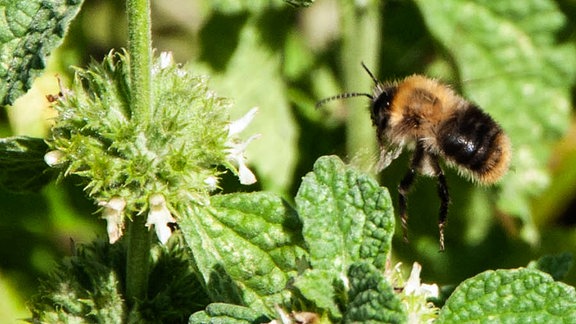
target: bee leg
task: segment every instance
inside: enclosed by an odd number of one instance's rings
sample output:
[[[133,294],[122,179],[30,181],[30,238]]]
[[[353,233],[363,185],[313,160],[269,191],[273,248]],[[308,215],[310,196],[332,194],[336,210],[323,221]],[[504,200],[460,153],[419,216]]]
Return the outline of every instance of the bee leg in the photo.
[[[408,219],[407,208],[407,195],[413,183],[415,176],[415,170],[411,168],[401,181],[398,187],[399,199],[399,211],[403,233],[404,242],[408,242],[408,236],[407,223]]]
[[[401,181],[398,187],[399,201],[399,211],[403,233],[404,242],[408,242],[408,236],[407,223],[408,219],[407,208],[407,196],[413,184],[417,171],[421,169],[421,165],[423,161],[425,154],[424,148],[418,144],[412,158],[410,169]]]
[[[430,160],[434,173],[438,180],[437,186],[438,194],[439,195],[441,204],[440,205],[438,225],[439,229],[439,237],[440,251],[445,251],[444,238],[444,228],[446,223],[449,203],[450,200],[447,183],[445,178],[444,173],[439,164],[437,156],[432,156]]]

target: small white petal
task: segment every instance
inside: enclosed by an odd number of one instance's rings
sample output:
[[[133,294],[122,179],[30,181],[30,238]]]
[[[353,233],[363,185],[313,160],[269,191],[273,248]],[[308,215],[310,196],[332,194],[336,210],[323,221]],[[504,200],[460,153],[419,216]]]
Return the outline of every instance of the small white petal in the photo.
[[[434,284],[422,284],[420,288],[423,295],[427,298],[434,297],[434,298],[438,298],[439,296],[439,289],[438,285]]]
[[[151,208],[162,208],[166,203],[164,196],[161,194],[157,193],[152,195],[149,197],[149,202],[151,206]]]
[[[51,167],[56,166],[64,162],[64,152],[63,152],[59,150],[54,150],[49,152],[44,155],[44,160],[47,165]]]
[[[106,204],[106,206],[118,212],[122,212],[124,209],[126,205],[126,201],[123,198],[116,196],[112,198]]]
[[[241,184],[245,185],[249,185],[253,184],[257,181],[255,176],[249,168],[245,165],[244,161],[241,160],[237,162],[239,165],[238,176]]]
[[[161,52],[160,55],[160,69],[164,69],[171,65],[173,61],[173,57],[171,52]]]
[[[269,324],[281,324],[292,323],[292,320],[290,319],[290,315],[283,309],[278,305],[274,305],[274,306],[276,313],[279,317],[279,319],[271,321]]]
[[[209,191],[212,191],[217,189],[218,187],[218,178],[214,176],[210,176],[203,181],[207,186]]]
[[[405,295],[421,295],[425,298],[432,297],[439,297],[439,287],[435,284],[421,284],[420,274],[422,268],[420,264],[416,262],[414,262],[412,270],[410,276],[405,285],[404,289]]]
[[[258,138],[262,135],[256,134],[252,136],[247,140],[243,142],[237,143],[232,144],[228,143],[229,148],[225,151],[227,151],[229,160],[235,160],[240,159],[238,158],[244,159],[243,155],[249,143]]]
[[[113,219],[108,219],[107,222],[107,227],[106,227],[109,239],[109,244],[113,244],[120,239],[123,234],[123,224],[112,220]]]
[[[262,135],[260,134],[255,134],[250,137],[244,142],[241,144],[242,150],[243,151],[245,151],[247,147],[253,140],[257,139]]]
[[[244,142],[235,144],[230,147],[227,151],[229,160],[234,162],[238,167],[238,173],[239,179],[241,184],[249,185],[254,183],[257,181],[255,176],[250,169],[246,166],[245,161],[244,151],[246,150],[248,144],[252,141],[260,136],[260,133],[252,136]]]
[[[243,131],[253,119],[258,109],[257,107],[254,107],[244,115],[244,116],[237,120],[230,123],[228,127],[229,129],[229,137],[239,133]]]
[[[206,99],[212,99],[217,97],[217,95],[214,91],[210,90],[206,91],[206,96],[205,94]]]
[[[149,199],[150,208],[147,220],[146,226],[149,227],[154,226],[159,241],[163,244],[167,242],[172,233],[171,230],[167,224],[177,222],[172,216],[167,206],[165,198],[162,194],[152,194]]]
[[[404,289],[405,294],[410,294],[417,293],[419,289],[420,285],[420,278],[421,266],[418,262],[414,262],[409,278],[406,283]]]
[[[105,201],[99,202],[99,205],[104,207],[102,214],[102,218],[107,221],[107,231],[109,238],[109,243],[112,244],[116,242],[123,234],[124,223],[123,212],[126,205],[126,201],[122,198],[118,197],[112,197],[109,201]]]

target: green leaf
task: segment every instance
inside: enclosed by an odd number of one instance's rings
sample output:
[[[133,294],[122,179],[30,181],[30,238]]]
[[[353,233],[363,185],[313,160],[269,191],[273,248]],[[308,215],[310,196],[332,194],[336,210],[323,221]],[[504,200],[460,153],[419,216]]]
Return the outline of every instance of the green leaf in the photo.
[[[528,268],[535,269],[545,272],[549,274],[556,280],[562,280],[567,274],[572,267],[574,262],[574,259],[572,254],[568,252],[564,252],[557,255],[548,255],[542,257],[536,261],[531,261],[528,266]]]
[[[348,307],[343,322],[348,323],[356,322],[359,323],[404,323],[407,319],[401,302],[394,293],[393,289],[387,281],[382,272],[376,268],[371,264],[363,262],[358,262],[351,265],[348,275],[350,285],[350,289],[348,293],[349,299]]]
[[[511,323],[573,323],[576,318],[576,292],[574,288],[565,284],[554,281],[550,275],[533,269],[514,269],[506,270],[487,271],[461,283],[446,302],[440,313],[438,323],[490,322]]]
[[[308,301],[312,301],[318,308],[327,310],[333,318],[341,318],[342,315],[338,307],[337,298],[337,290],[335,286],[335,278],[333,272],[326,270],[309,269],[296,278],[293,284],[298,290]]]
[[[27,1],[15,0],[2,0],[0,4],[0,76],[1,83],[0,96],[2,105],[11,104],[20,96],[30,89],[33,80],[42,73],[46,65],[47,58],[54,49],[60,45],[70,23],[80,9],[83,0],[31,0]]]
[[[33,191],[38,190],[49,182],[51,177],[44,171],[49,168],[44,161],[44,156],[49,149],[43,139],[20,136],[22,137],[13,137],[0,139],[0,184],[7,189],[18,192]]]
[[[266,319],[257,312],[249,308],[241,306],[221,303],[208,304],[205,311],[198,312],[191,315],[189,319],[190,324],[198,323],[200,324],[209,323],[220,324],[218,323],[227,324],[245,324],[266,322]]]
[[[429,30],[453,57],[462,80],[471,80],[463,84],[466,95],[488,112],[501,124],[511,138],[513,150],[511,170],[502,182],[502,191],[498,204],[502,211],[522,218],[526,226],[523,235],[526,240],[533,242],[539,238],[532,221],[529,198],[543,191],[550,182],[547,166],[551,152],[551,145],[566,132],[570,119],[571,90],[576,76],[576,49],[574,44],[558,44],[557,33],[567,25],[567,19],[558,8],[556,3],[550,0],[504,1],[455,0],[435,1],[416,0]]]
[[[195,264],[210,296],[213,301],[235,304],[249,307],[260,314],[274,315],[273,305],[277,304],[281,305],[289,299],[290,293],[285,289],[289,279],[296,275],[299,260],[304,254],[303,243],[300,235],[301,225],[294,210],[278,196],[268,193],[240,193],[214,196],[209,206],[194,206],[178,213],[183,216],[179,223],[185,238],[192,251]]]
[[[297,208],[303,224],[303,235],[309,247],[311,265],[314,269],[329,270],[334,272],[337,277],[344,277],[351,263],[362,260],[373,263],[376,267],[381,268],[385,265],[386,258],[389,251],[394,230],[394,217],[391,200],[387,189],[380,187],[378,183],[367,175],[345,166],[341,160],[334,156],[320,157],[315,164],[313,172],[306,175],[296,197]]]

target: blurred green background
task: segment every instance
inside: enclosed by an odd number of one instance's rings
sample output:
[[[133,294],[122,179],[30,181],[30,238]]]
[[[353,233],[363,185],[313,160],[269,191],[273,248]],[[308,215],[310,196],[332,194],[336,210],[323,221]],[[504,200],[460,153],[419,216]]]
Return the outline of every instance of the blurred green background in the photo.
[[[574,80],[576,76],[576,1],[473,1],[455,0],[438,2],[412,1],[367,1],[360,7],[353,7],[352,1],[318,0],[310,8],[294,8],[280,1],[173,0],[152,2],[153,43],[157,51],[172,51],[177,62],[190,62],[192,72],[211,75],[213,89],[236,102],[232,117],[240,116],[255,105],[261,108],[249,132],[263,134],[248,152],[248,158],[261,181],[256,185],[242,189],[233,178],[225,178],[223,191],[272,189],[292,202],[303,175],[310,171],[315,160],[322,155],[337,154],[378,177],[396,198],[396,186],[408,168],[409,154],[405,153],[380,175],[375,175],[373,166],[377,159],[375,137],[364,98],[331,102],[321,109],[313,108],[318,99],[344,92],[371,92],[371,81],[359,64],[364,61],[380,80],[394,80],[417,72],[444,80],[489,112],[508,131],[514,146],[512,169],[499,188],[479,188],[445,166],[452,199],[446,233],[446,252],[438,254],[436,185],[433,179],[419,178],[409,198],[409,245],[402,241],[399,227],[394,243],[394,259],[408,265],[416,260],[423,265],[423,281],[452,285],[487,269],[520,267],[543,255],[576,251],[576,129],[574,114]],[[84,197],[80,179],[69,178],[29,194],[0,191],[0,319],[28,318],[25,302],[35,291],[39,278],[43,278],[63,256],[71,254],[72,246],[105,236],[105,222],[98,217],[96,205]],[[4,137],[15,135],[47,137],[52,114],[44,95],[58,93],[56,73],[69,83],[72,75],[71,65],[84,66],[93,58],[99,60],[112,49],[126,47],[127,29],[123,2],[109,0],[87,1],[69,29],[64,45],[51,56],[49,68],[31,91],[13,106],[2,110],[0,117],[0,134]],[[576,286],[576,271],[571,271],[565,282]]]

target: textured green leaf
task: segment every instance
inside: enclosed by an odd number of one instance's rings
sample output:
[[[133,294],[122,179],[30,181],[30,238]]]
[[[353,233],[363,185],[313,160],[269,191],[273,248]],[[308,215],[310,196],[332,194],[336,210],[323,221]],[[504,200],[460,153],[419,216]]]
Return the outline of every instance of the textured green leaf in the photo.
[[[321,270],[309,269],[301,275],[296,278],[293,284],[304,297],[308,300],[314,302],[316,307],[327,310],[333,318],[341,318],[341,313],[338,308],[337,297],[337,291],[334,285],[335,278],[333,272],[325,270]]]
[[[438,323],[467,323],[471,322],[510,323],[576,323],[576,293],[575,288],[555,281],[548,274],[532,269],[505,270],[487,271],[463,282],[457,288],[448,299],[439,316]]]
[[[0,184],[7,189],[18,192],[37,190],[49,182],[51,176],[44,171],[49,168],[44,161],[44,156],[48,150],[48,147],[42,139],[21,136],[23,137],[13,137],[0,139]]]
[[[574,260],[573,256],[570,252],[566,252],[556,255],[550,255],[544,256],[536,261],[529,262],[528,268],[536,269],[545,272],[549,274],[556,280],[562,280],[573,266]]]
[[[553,0],[504,1],[460,0],[436,1],[416,0],[430,31],[452,55],[462,80],[471,80],[463,85],[467,96],[482,107],[500,122],[511,138],[513,146],[512,169],[502,182],[502,193],[497,206],[503,211],[521,217],[527,226],[523,236],[531,242],[537,240],[537,233],[532,224],[529,196],[540,193],[550,182],[546,167],[551,151],[551,146],[567,129],[570,119],[570,92],[576,76],[576,50],[573,44],[557,44],[557,34],[567,21]]]
[[[393,289],[387,281],[382,272],[369,263],[361,262],[351,264],[348,276],[350,284],[350,289],[348,293],[349,298],[349,302],[343,322],[348,323],[356,322],[359,323],[402,323],[406,321],[406,316],[401,302],[394,293]]]
[[[378,268],[383,267],[390,248],[394,229],[394,217],[391,201],[387,189],[380,187],[376,181],[368,176],[346,166],[339,158],[332,156],[319,158],[315,164],[313,172],[306,175],[296,197],[297,208],[303,224],[303,235],[309,247],[311,265],[315,269],[330,270],[344,277],[351,263],[361,260],[371,262]]]
[[[211,323],[216,324],[222,323],[223,324],[247,324],[264,322],[266,319],[252,309],[246,307],[221,303],[214,303],[207,306],[206,310],[192,314],[189,319],[189,323],[192,324],[198,323],[199,324]]]
[[[70,23],[80,8],[83,0],[30,0],[26,1],[16,0],[1,0],[0,5],[0,78],[1,82],[0,95],[2,105],[11,104],[31,87],[33,79],[41,74],[46,65],[47,58],[54,49],[60,45]]]
[[[273,304],[282,304],[288,300],[290,294],[285,288],[290,277],[295,276],[299,260],[304,253],[300,233],[301,225],[294,210],[289,207],[287,203],[277,196],[269,193],[217,195],[212,198],[210,206],[196,206],[179,213],[184,216],[179,223],[188,244],[192,250],[194,261],[213,301],[247,306],[260,314],[273,315]]]

